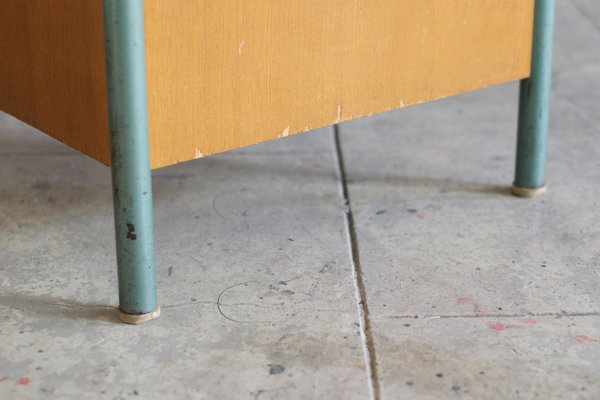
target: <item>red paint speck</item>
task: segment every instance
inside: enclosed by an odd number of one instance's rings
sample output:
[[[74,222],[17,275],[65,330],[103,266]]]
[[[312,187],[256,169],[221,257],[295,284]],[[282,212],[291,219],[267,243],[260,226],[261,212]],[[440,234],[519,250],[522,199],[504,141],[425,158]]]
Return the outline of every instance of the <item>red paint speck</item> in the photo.
[[[506,326],[500,322],[491,323],[493,322],[488,322],[487,324],[489,328],[493,329],[498,332],[502,331],[506,329]]]
[[[32,381],[28,378],[26,377],[22,377],[24,378],[19,379],[18,383],[22,385],[27,385]]]
[[[596,343],[600,343],[600,339],[597,339],[591,338],[585,335],[577,335],[579,336],[574,336],[573,339],[579,343],[590,342]]]
[[[506,329],[516,328],[520,328],[521,327],[513,324],[506,324],[506,325],[500,322],[487,322],[488,327],[498,332],[500,332]]]
[[[536,318],[530,317],[529,318],[523,319],[521,322],[525,324],[529,324],[533,325],[538,323],[539,322]]]
[[[9,379],[9,377],[5,376],[1,376],[0,378],[0,382],[1,382],[5,381]]]
[[[417,219],[423,219],[425,218],[425,214],[424,214],[420,212],[416,212],[415,215]]]
[[[467,305],[474,304],[474,300],[472,298],[468,297],[460,297],[457,299],[457,303],[461,305]]]

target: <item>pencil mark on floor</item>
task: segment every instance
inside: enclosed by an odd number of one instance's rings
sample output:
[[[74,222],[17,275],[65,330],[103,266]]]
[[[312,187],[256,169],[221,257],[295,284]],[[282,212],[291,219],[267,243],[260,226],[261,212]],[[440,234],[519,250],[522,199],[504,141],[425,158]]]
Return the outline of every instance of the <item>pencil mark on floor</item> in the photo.
[[[217,216],[224,220],[230,220],[230,219],[224,216],[218,209],[216,204],[218,197],[218,195],[215,195],[212,199],[212,207],[214,211]]]
[[[247,281],[241,283],[235,284],[225,288],[219,294],[217,298],[216,305],[219,313],[226,319],[236,323],[249,324],[267,324],[271,321],[243,321],[235,319],[227,315],[223,311],[222,306],[227,306],[220,301],[224,293],[234,288],[247,285],[250,283],[258,283],[255,281]]]

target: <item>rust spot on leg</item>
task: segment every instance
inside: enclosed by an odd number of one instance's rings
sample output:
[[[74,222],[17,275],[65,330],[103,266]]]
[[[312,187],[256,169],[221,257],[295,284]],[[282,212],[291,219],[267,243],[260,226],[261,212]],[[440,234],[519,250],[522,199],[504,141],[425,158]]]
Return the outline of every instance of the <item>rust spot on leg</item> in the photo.
[[[137,236],[135,232],[135,227],[133,223],[127,223],[127,228],[128,230],[127,235],[126,237],[131,240],[136,240],[137,238]]]

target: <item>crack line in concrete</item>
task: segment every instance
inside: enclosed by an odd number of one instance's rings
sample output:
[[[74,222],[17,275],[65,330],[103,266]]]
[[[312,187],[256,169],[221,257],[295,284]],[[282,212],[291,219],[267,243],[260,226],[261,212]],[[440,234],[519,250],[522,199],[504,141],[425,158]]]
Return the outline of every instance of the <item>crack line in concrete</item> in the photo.
[[[468,318],[516,318],[539,317],[573,317],[596,316],[600,316],[600,312],[543,312],[541,313],[500,313],[478,314],[460,314],[438,315],[427,314],[421,315],[414,315],[384,316],[380,318],[376,320],[397,319],[445,319]]]
[[[581,8],[579,4],[572,2],[574,1],[569,1],[570,6],[574,8],[581,17],[593,27],[595,31],[600,31],[600,26],[595,19],[590,17],[586,11],[586,10]]]
[[[347,180],[340,138],[339,126],[335,123],[332,134],[334,158],[339,184],[339,190],[344,202],[345,224],[352,266],[352,271],[360,330],[367,375],[372,400],[380,400],[380,388],[378,378],[376,356],[373,337],[369,317],[369,311],[366,299],[366,293],[360,261],[359,254],[359,248],[351,206],[347,184]]]

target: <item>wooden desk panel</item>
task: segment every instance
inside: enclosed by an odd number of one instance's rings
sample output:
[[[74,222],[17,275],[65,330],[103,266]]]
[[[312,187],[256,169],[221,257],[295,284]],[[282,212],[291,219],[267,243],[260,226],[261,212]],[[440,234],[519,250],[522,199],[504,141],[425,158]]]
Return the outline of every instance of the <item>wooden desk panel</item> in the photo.
[[[355,118],[529,76],[533,22],[533,0],[298,0],[294,1],[264,0],[145,0],[151,162],[153,168],[164,166]],[[106,87],[101,0],[0,0],[0,54],[0,108],[104,163],[109,164]]]

